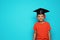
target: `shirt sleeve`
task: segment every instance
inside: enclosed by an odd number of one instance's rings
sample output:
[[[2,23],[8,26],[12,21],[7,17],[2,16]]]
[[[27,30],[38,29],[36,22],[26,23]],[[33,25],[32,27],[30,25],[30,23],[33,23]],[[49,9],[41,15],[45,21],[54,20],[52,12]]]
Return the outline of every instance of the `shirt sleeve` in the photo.
[[[48,24],[48,31],[52,30],[51,29],[51,27],[49,23]]]
[[[35,32],[37,29],[37,25],[35,23],[33,28]]]

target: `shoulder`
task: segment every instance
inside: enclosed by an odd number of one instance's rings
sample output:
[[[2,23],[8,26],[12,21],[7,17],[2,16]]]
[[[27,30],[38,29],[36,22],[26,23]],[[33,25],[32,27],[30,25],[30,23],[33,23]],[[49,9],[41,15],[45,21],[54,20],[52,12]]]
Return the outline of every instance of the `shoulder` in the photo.
[[[36,25],[40,22],[35,22],[34,26],[35,25]]]
[[[50,25],[50,23],[48,22],[45,23],[48,25]]]
[[[45,23],[49,24],[51,23],[47,22]]]

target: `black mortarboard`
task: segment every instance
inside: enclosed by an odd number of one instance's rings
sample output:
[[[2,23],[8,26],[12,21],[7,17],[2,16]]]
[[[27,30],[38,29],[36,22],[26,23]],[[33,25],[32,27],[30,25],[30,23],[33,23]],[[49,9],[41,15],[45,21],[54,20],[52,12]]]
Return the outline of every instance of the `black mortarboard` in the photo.
[[[38,15],[39,14],[43,14],[49,12],[49,10],[43,8],[39,8],[33,11],[38,13],[36,14]]]

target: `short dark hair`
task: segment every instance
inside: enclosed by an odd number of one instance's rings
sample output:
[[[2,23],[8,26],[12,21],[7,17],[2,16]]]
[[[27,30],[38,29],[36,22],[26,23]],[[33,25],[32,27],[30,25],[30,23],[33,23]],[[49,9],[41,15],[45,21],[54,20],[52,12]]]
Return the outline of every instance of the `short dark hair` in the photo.
[[[42,14],[37,14],[37,16],[40,15]],[[43,14],[44,16],[46,15],[44,14]]]

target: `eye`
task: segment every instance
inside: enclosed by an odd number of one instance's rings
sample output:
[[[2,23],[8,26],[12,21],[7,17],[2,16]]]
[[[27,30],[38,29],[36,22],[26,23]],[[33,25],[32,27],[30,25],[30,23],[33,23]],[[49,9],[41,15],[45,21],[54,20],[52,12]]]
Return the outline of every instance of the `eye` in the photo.
[[[40,16],[43,17],[45,16]]]
[[[39,15],[38,17],[40,17]]]
[[[39,15],[38,17],[40,17]]]

